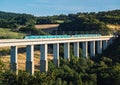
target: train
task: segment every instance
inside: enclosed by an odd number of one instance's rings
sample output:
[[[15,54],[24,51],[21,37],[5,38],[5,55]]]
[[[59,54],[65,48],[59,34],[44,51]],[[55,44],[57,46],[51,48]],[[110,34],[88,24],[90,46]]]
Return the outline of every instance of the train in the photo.
[[[102,35],[100,34],[81,34],[77,35],[35,35],[37,36],[32,35],[28,36],[24,36],[24,39],[45,39],[58,38],[73,38],[86,37],[97,37]]]

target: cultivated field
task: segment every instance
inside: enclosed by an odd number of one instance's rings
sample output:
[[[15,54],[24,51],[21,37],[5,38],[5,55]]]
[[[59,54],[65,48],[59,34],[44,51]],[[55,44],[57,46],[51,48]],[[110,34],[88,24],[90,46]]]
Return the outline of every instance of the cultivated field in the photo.
[[[40,25],[35,25],[35,28],[40,29],[47,29],[54,28],[58,28],[59,24],[44,24]]]

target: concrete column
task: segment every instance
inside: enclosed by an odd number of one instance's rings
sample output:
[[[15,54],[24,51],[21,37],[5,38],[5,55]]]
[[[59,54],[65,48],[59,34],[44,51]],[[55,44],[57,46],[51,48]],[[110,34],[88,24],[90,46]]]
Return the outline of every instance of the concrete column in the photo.
[[[55,44],[53,44],[53,50],[54,60],[54,64],[57,66],[55,67],[59,67],[59,43]]]
[[[90,56],[93,57],[95,56],[95,41],[91,41],[90,44]]]
[[[82,42],[82,55],[87,58],[88,58],[88,42]]]
[[[70,43],[64,43],[64,58],[69,60],[70,62]]]
[[[18,67],[17,54],[17,46],[11,46],[10,53],[10,57],[11,55],[10,59],[11,65],[10,66],[12,71],[16,73],[17,75],[18,73]]]
[[[102,41],[97,41],[97,53],[100,54],[102,53]]]
[[[75,42],[74,45],[74,56],[79,57],[79,42]]]
[[[105,50],[107,48],[108,42],[109,41],[105,40],[103,42],[103,50]]]
[[[27,51],[26,54],[27,58],[26,59],[26,71],[30,73],[32,76],[34,73],[34,46],[32,45],[27,45],[26,50]]]
[[[40,71],[43,72],[47,72],[48,70],[48,66],[47,53],[47,44],[42,44],[44,45],[40,45],[40,50],[41,54],[40,59]]]

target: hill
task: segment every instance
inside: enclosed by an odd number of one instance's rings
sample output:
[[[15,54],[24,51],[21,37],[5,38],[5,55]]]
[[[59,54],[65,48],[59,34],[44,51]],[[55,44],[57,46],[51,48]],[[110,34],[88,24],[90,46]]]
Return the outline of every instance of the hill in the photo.
[[[113,29],[113,24],[114,26],[114,27],[118,27],[120,23],[120,10],[114,10],[112,11],[94,13],[96,12],[87,13],[84,13],[70,14],[67,16],[67,20],[59,26],[58,30],[65,31],[96,31],[98,32],[103,31],[107,32],[106,31],[116,30],[117,29]],[[112,29],[111,27],[112,24]]]
[[[60,30],[65,31],[88,31],[92,30],[96,31],[103,30],[109,30],[109,27],[111,28],[112,27],[107,25],[111,24],[114,25],[119,25],[120,23],[120,10],[112,10],[110,11],[100,12],[96,13],[94,12],[86,13],[88,12],[84,13],[70,14],[66,15],[62,14],[61,15],[57,15],[42,17],[43,16],[38,17],[28,14],[24,14],[14,13],[4,12],[0,11],[0,27],[5,28],[11,28],[19,30],[20,29],[23,27],[28,27],[28,25],[33,25],[34,27],[37,23],[37,25],[48,24],[60,24],[60,26],[58,28],[59,32]]]

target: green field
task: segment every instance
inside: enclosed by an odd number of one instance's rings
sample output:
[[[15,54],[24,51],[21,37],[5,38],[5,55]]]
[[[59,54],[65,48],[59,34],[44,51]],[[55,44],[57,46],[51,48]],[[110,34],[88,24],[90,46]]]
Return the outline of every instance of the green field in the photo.
[[[0,28],[0,39],[20,39],[22,38],[27,34],[23,33],[14,32],[9,28]]]
[[[56,20],[54,21],[60,24],[64,22],[64,20]]]

